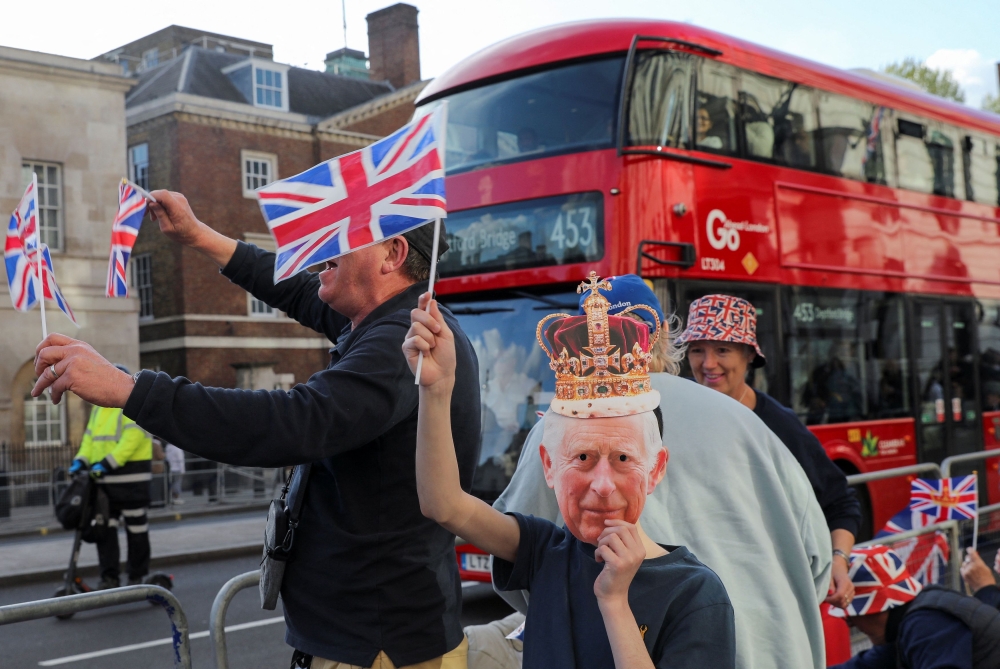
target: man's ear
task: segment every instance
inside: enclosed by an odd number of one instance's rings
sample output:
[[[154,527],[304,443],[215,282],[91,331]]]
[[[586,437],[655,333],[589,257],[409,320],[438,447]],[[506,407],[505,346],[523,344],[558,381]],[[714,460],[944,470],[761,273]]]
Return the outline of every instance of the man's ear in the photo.
[[[409,251],[408,241],[401,235],[389,239],[384,245],[386,253],[385,258],[382,264],[382,274],[390,274],[399,270],[404,263]]]
[[[554,489],[554,475],[552,463],[552,460],[544,445],[545,444],[539,444],[539,452],[543,470],[544,477],[548,487]]]
[[[655,488],[662,480],[665,474],[666,468],[669,458],[669,452],[664,446],[657,454],[654,464],[649,473],[647,489],[647,494],[651,494]]]

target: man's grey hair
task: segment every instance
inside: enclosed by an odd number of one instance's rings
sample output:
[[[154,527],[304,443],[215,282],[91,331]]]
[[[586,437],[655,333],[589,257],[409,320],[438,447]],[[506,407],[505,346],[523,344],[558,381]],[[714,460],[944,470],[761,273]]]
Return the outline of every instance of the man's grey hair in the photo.
[[[553,455],[556,448],[560,448],[564,441],[566,433],[572,426],[579,426],[584,427],[588,419],[572,418],[556,413],[550,409],[546,413],[544,419],[542,442],[546,447],[549,453]],[[630,421],[641,422],[641,429],[646,453],[647,467],[651,468],[655,462],[659,451],[664,448],[658,423],[652,411],[627,417]]]

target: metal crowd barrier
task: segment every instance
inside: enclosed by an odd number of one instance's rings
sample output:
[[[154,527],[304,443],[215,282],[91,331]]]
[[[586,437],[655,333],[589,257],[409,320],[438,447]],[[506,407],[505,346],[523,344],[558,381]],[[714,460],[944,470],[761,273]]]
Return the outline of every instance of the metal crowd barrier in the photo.
[[[950,476],[951,468],[953,464],[983,460],[996,457],[1000,457],[1000,449],[994,449],[992,450],[982,451],[952,456],[946,458],[942,461],[941,466],[942,477],[946,478]]]
[[[170,619],[172,630],[172,639],[174,654],[174,666],[191,669],[190,639],[187,618],[177,598],[169,591],[159,586],[145,585],[137,585],[113,589],[9,605],[0,607],[0,625],[4,625],[110,607],[131,603],[146,601],[162,606]]]
[[[923,463],[914,465],[887,469],[861,474],[850,475],[847,478],[848,485],[858,485],[874,481],[881,480],[903,476],[909,476],[918,474],[931,473],[936,474],[938,478],[942,478],[942,469],[936,463]]]
[[[260,571],[256,570],[242,574],[231,579],[220,589],[212,605],[210,616],[210,634],[213,644],[216,669],[228,669],[227,648],[225,634],[225,620],[228,608],[232,600],[239,591],[258,586],[260,579]]]

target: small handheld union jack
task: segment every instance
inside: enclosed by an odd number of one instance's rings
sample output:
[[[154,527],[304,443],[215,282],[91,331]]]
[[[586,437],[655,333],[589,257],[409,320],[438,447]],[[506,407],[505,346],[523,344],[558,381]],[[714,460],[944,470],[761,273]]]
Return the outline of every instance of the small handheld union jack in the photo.
[[[127,297],[128,289],[126,278],[126,270],[130,256],[142,223],[150,196],[142,189],[123,178],[119,188],[119,207],[112,227],[111,248],[105,294],[109,297]]]
[[[41,305],[43,316],[43,338],[47,333],[44,318],[44,301],[39,299],[39,294],[55,302],[73,323],[77,325],[75,317],[56,281],[50,252],[47,246],[39,241],[37,218],[37,185],[34,178],[11,217],[6,234],[4,257],[10,293],[15,310],[25,313],[37,304]]]
[[[263,186],[257,192],[262,213],[277,244],[274,281],[280,282],[309,267],[400,234],[433,220],[447,217],[444,172],[444,134],[447,106],[443,104],[432,112],[416,119],[393,134],[365,148],[322,163],[298,175]]]
[[[978,498],[975,474],[963,477],[936,479],[916,479],[911,482],[911,497],[910,508],[933,517],[936,521],[974,519],[978,517]]]

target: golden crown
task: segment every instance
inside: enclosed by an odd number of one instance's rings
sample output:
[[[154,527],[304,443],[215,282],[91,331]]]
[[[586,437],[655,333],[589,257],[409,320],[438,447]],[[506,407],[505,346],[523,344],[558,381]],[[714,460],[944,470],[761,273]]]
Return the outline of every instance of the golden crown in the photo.
[[[650,352],[660,334],[661,324],[655,310],[644,304],[630,306],[618,315],[608,315],[610,303],[600,290],[612,291],[612,284],[591,272],[588,279],[579,285],[576,292],[590,291],[583,303],[584,315],[550,314],[540,321],[536,330],[537,341],[550,358],[550,367],[556,374],[556,392],[552,407],[557,413],[577,417],[590,417],[633,414],[652,410],[659,402],[658,393],[652,390],[649,374]],[[647,310],[656,326],[651,335],[647,323],[624,317],[628,312]]]

